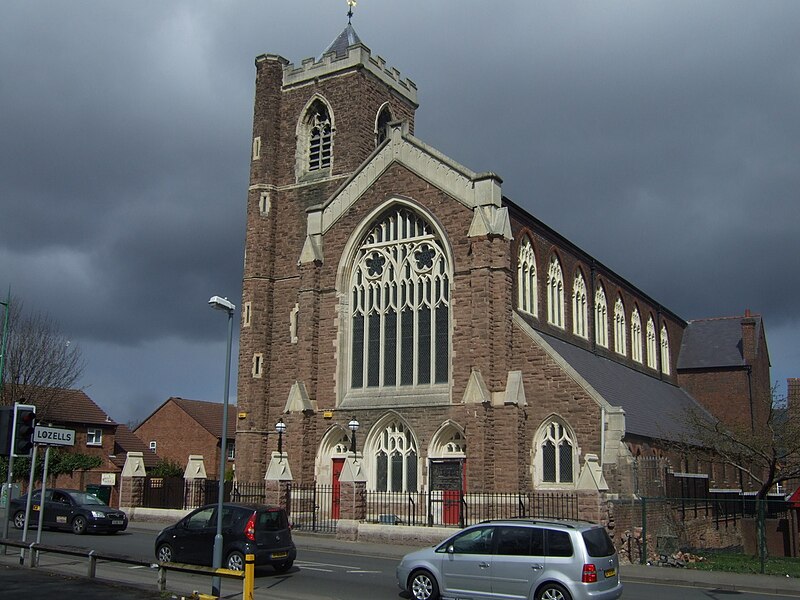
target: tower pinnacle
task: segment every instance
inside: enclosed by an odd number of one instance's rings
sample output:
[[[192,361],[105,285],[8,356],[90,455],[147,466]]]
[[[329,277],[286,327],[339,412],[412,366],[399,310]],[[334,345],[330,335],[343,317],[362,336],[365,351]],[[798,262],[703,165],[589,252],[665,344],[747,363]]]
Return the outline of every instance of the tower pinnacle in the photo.
[[[348,23],[350,23],[353,15],[353,7],[357,4],[356,0],[347,0],[347,3],[349,7],[348,14],[347,12],[348,19]]]

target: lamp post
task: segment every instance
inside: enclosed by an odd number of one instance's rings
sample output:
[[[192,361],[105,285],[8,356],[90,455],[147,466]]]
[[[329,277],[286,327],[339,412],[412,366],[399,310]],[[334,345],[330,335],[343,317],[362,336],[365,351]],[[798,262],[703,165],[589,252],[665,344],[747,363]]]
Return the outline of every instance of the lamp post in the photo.
[[[275,426],[275,430],[278,435],[278,453],[282,459],[282,437],[287,427],[283,421],[281,417]]]
[[[233,316],[236,306],[224,298],[217,296],[212,296],[208,302],[211,307],[217,310],[227,311],[228,321],[228,331],[226,356],[224,393],[220,459],[218,490],[216,531],[213,548],[213,568],[218,569],[222,566],[223,539],[222,532],[222,517],[224,497],[224,483],[227,448],[228,409],[229,397],[230,369],[232,338]],[[219,597],[221,590],[221,580],[220,576],[213,576],[212,581],[212,595]]]
[[[348,424],[348,428],[352,431],[351,442],[351,446],[350,451],[355,455],[357,450],[356,441],[356,432],[360,425],[355,416],[354,415]]]

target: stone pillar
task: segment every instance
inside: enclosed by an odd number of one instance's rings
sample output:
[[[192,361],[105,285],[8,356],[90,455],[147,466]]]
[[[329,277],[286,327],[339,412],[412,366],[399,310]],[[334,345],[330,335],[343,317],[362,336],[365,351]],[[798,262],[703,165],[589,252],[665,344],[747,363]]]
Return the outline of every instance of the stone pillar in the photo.
[[[340,519],[346,520],[363,521],[366,517],[366,476],[365,467],[361,453],[357,453],[347,456],[339,477],[340,495]]]
[[[202,455],[189,455],[184,474],[184,479],[186,484],[184,487],[184,508],[194,508],[200,506],[205,503],[210,503],[212,499],[205,498],[203,493],[205,488],[205,483],[207,476],[204,464],[204,459]],[[220,481],[218,485],[223,485],[224,481]],[[215,497],[212,501],[217,501]]]
[[[124,508],[128,509],[143,506],[144,484],[145,484],[146,472],[142,452],[128,452],[126,458],[122,471],[120,479],[120,508]]]
[[[284,507],[289,514],[291,510],[289,499],[289,495],[293,479],[287,453],[272,452],[271,459],[265,477],[266,503]]]

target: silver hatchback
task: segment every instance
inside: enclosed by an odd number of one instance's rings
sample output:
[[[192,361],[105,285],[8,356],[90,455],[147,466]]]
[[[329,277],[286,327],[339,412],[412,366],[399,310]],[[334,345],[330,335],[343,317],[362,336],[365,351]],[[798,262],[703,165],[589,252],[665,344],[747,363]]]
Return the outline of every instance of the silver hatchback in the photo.
[[[398,565],[396,572],[399,586],[417,600],[436,600],[440,598],[457,598],[461,600],[496,599],[553,600],[614,600],[622,594],[623,588],[619,575],[618,554],[603,526],[581,521],[512,519],[487,521],[464,529],[436,546],[407,554]]]

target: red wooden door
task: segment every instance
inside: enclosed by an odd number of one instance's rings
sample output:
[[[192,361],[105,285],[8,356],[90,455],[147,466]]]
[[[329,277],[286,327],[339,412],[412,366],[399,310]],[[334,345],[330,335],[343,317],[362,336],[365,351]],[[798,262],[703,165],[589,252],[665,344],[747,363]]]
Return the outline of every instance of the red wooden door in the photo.
[[[466,493],[466,463],[464,459],[461,464],[461,490],[443,490],[443,520],[446,525],[456,525],[460,524],[460,506],[462,493]]]
[[[340,515],[340,484],[339,479],[344,463],[345,458],[332,458],[332,498],[331,515],[333,519],[339,519]]]

